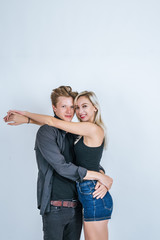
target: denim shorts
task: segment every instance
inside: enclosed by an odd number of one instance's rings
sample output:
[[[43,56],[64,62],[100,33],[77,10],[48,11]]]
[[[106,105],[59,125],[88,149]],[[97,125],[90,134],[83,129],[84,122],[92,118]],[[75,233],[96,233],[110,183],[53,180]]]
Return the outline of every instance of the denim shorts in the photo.
[[[83,207],[84,221],[99,221],[104,220],[111,219],[111,216],[113,208],[113,201],[111,196],[109,192],[107,192],[105,196],[101,199],[102,198],[98,199],[92,197],[94,196],[92,194],[95,190],[95,186],[97,181],[93,180],[87,180],[85,181],[76,183],[77,187],[78,195],[80,201]]]

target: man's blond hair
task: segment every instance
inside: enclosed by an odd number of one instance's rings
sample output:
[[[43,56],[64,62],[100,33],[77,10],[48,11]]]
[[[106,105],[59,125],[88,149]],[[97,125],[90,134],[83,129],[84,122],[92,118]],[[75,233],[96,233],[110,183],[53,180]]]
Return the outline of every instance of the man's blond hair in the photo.
[[[57,101],[58,103],[58,98],[62,96],[63,97],[72,97],[74,101],[75,98],[78,94],[78,92],[73,92],[71,87],[69,86],[61,86],[52,90],[51,96],[52,106],[53,104],[56,108]]]

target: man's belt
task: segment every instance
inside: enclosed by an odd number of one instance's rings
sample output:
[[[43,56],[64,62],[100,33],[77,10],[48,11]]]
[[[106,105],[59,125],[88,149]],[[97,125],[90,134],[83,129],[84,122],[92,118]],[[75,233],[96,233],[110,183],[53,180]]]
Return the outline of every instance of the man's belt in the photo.
[[[66,201],[58,200],[56,201],[51,201],[51,205],[53,206],[62,207],[75,208],[78,204],[79,203],[75,200],[71,201]]]

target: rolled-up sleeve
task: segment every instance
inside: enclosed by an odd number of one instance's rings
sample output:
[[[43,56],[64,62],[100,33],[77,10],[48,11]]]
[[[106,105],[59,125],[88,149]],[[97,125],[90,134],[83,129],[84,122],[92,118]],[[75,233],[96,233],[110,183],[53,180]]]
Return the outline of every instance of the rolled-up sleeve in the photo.
[[[87,171],[88,170],[84,168],[79,166],[77,166],[72,163],[66,163],[64,156],[62,155],[58,145],[57,144],[56,134],[55,129],[47,125],[41,126],[37,133],[36,144],[40,151],[43,157],[53,168],[57,173],[66,178],[70,179],[74,181],[79,181],[81,182],[86,175]]]

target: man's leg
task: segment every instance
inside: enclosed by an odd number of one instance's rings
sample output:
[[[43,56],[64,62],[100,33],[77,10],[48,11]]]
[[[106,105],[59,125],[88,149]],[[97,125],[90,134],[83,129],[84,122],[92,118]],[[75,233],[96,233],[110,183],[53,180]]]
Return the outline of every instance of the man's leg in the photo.
[[[42,218],[43,222],[43,228],[44,236],[44,240],[61,240],[63,239],[63,235],[64,229],[70,218],[71,214],[69,207],[66,215],[66,210],[62,207],[57,207],[51,206],[51,211],[48,213],[44,214]]]
[[[57,207],[51,206],[51,211],[48,213],[44,214],[42,218],[43,220],[43,224],[44,240],[79,240],[80,238],[81,231],[82,225],[82,210],[80,206],[79,206],[75,208]]]
[[[78,206],[78,208],[77,206],[74,210],[74,208],[71,209],[72,214],[70,220],[67,225],[66,225],[64,229],[63,240],[80,240],[81,231],[82,227],[82,208]]]

